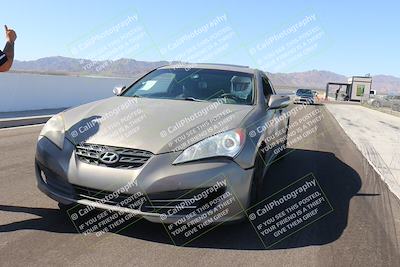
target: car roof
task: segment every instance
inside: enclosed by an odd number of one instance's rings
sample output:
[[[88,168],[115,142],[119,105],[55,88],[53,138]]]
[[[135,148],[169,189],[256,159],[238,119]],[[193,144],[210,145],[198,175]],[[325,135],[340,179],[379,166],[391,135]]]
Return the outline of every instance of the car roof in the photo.
[[[250,68],[246,66],[234,65],[226,64],[222,64],[202,63],[183,63],[181,64],[174,64],[161,67],[158,69],[168,69],[189,68],[196,68],[205,69],[220,70],[233,71],[246,73],[251,74],[255,74],[257,70],[255,69]]]

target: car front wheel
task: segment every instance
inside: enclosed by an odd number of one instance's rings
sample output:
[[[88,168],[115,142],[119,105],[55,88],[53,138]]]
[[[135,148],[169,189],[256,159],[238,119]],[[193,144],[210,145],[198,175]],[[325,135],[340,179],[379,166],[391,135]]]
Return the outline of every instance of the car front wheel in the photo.
[[[376,101],[375,100],[372,104],[372,106],[376,108],[380,108],[381,106],[380,102]]]

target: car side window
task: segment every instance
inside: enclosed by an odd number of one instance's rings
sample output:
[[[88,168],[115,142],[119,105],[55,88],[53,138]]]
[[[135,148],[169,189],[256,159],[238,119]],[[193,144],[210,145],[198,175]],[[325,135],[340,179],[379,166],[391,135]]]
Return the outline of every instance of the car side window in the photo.
[[[265,76],[262,76],[262,80],[263,92],[265,97],[265,101],[268,102],[271,95],[273,95],[273,90],[268,80]]]

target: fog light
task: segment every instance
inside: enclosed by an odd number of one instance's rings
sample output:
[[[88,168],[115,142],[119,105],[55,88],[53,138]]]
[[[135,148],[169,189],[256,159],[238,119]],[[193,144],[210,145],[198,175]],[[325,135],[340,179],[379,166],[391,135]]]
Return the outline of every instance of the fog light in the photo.
[[[47,182],[47,178],[44,172],[41,170],[40,173],[40,175],[42,179],[46,184]]]

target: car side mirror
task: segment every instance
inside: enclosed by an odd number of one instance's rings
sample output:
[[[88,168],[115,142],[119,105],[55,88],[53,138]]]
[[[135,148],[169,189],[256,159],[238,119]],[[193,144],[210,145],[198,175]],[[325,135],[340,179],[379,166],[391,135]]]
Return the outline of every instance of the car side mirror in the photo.
[[[118,86],[114,88],[113,91],[114,95],[118,96],[122,94],[123,90],[127,87],[125,86]]]
[[[269,109],[279,109],[287,107],[290,103],[290,97],[288,96],[275,95],[271,95],[269,99],[268,104]]]

